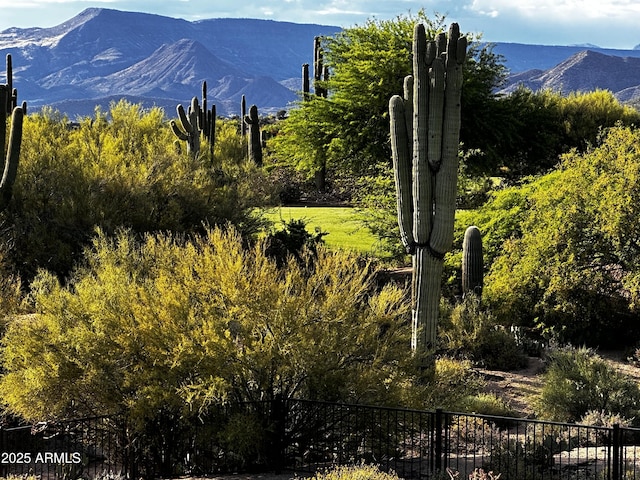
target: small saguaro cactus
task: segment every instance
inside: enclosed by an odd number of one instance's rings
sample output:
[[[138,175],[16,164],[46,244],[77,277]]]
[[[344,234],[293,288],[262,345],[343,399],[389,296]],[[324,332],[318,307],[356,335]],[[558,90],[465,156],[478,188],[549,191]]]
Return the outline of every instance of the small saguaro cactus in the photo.
[[[415,25],[413,42],[413,74],[404,79],[404,96],[394,95],[389,101],[391,142],[397,198],[398,220],[402,244],[413,257],[412,350],[421,354],[429,353],[435,344],[444,256],[451,247],[453,239],[453,225],[456,205],[462,78],[462,65],[466,55],[467,39],[460,36],[458,24],[450,25],[449,34],[440,33],[434,41],[427,41],[424,24]]]
[[[304,100],[309,100],[310,88],[309,69],[309,65],[310,64],[306,63],[302,65],[302,91]]]
[[[324,63],[323,53],[321,45],[321,37],[314,37],[314,89],[316,96],[318,96],[326,98],[328,93],[326,88],[321,85],[320,81],[328,81],[329,73],[328,67]]]
[[[197,97],[193,97],[191,104],[187,113],[181,104],[177,106],[177,112],[180,123],[180,127],[175,120],[171,120],[170,125],[173,132],[180,140],[187,142],[187,153],[195,156],[199,153],[200,147],[200,107]]]
[[[8,100],[6,104],[5,110],[7,114],[11,114],[13,110],[17,105],[17,90],[13,89],[12,60],[11,54],[6,54],[6,93],[8,96]]]
[[[262,142],[259,123],[258,109],[256,105],[252,105],[249,110],[249,114],[244,117],[243,122],[249,129],[248,152],[249,157],[256,165],[261,166],[262,164]]]
[[[247,133],[247,124],[243,121],[247,114],[246,105],[246,98],[244,94],[243,94],[241,98],[241,114],[240,118],[241,122],[241,133],[242,137],[245,137]]]
[[[462,285],[463,295],[476,294],[479,298],[482,294],[483,282],[483,273],[484,267],[482,238],[480,230],[475,226],[469,226],[465,232],[463,243],[462,274]]]
[[[213,161],[215,142],[216,116],[216,107],[214,103],[209,110],[208,108],[207,89],[207,84],[204,80],[202,87],[202,107],[200,113],[201,116],[200,123],[203,135],[209,144],[209,149],[210,157]]]
[[[2,177],[0,181],[0,211],[6,209],[11,198],[14,183],[16,178],[18,167],[22,136],[22,129],[24,113],[20,107],[15,107],[11,114],[11,122],[9,140],[5,155],[7,109],[7,105],[10,101],[9,88],[8,84],[0,84],[0,127],[0,154]]]

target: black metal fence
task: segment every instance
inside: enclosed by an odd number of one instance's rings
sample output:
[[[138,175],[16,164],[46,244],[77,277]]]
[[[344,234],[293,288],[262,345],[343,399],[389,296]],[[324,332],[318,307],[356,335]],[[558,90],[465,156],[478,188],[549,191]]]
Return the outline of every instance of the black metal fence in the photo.
[[[296,400],[275,400],[270,402],[248,403],[217,408],[206,417],[183,420],[160,419],[145,432],[132,433],[119,419],[105,417],[0,430],[0,472],[2,476],[31,474],[44,478],[112,478],[117,475],[129,478],[211,474],[244,471],[286,471],[311,474],[335,465],[371,463],[407,479],[440,478],[447,467],[459,473],[462,480],[477,468],[501,474],[503,480],[543,480],[589,478],[612,480],[635,480],[640,473],[640,429],[586,426],[443,411],[424,411]]]
[[[122,444],[124,437],[117,426],[119,424],[114,417],[96,417],[87,419],[73,420],[54,423],[42,423],[31,426],[23,426],[5,427],[0,430],[0,476],[6,478],[10,476],[23,476],[33,475],[43,479],[56,478],[72,479],[83,478],[106,478],[127,471],[126,445]]]

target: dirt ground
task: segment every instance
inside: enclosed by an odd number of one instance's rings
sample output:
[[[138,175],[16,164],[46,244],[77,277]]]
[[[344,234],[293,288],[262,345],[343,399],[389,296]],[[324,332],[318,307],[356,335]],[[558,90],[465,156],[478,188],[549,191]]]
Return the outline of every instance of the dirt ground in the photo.
[[[529,418],[533,417],[534,413],[532,405],[532,397],[538,394],[542,386],[542,381],[541,374],[543,370],[543,362],[540,358],[534,357],[529,357],[528,364],[525,368],[508,372],[479,369],[486,383],[485,391],[495,394],[506,402],[518,416]]]
[[[507,402],[518,416],[533,418],[534,412],[532,405],[532,398],[540,392],[543,384],[541,375],[544,367],[543,361],[536,357],[529,357],[527,367],[522,369],[508,372],[479,369],[486,382],[485,391],[494,393]],[[625,352],[619,351],[597,351],[596,353],[603,358],[617,370],[640,382],[640,368],[627,361]]]

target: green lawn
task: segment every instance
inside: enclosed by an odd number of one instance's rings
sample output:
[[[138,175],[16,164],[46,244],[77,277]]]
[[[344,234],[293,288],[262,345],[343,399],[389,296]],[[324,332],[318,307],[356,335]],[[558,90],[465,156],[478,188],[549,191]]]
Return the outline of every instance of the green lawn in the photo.
[[[377,255],[378,251],[378,241],[362,224],[356,216],[356,210],[349,207],[278,207],[264,210],[265,217],[274,222],[275,228],[279,228],[282,221],[287,222],[293,219],[297,220],[301,219],[305,221],[308,231],[312,233],[318,229],[329,234],[323,237],[325,244],[330,248],[340,248],[352,250],[359,253]]]

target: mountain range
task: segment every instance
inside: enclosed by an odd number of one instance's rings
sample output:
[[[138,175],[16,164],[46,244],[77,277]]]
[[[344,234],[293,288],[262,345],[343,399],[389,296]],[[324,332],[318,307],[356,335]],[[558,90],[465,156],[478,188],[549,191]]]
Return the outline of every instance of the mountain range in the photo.
[[[339,31],[339,27],[248,19],[213,19],[194,22],[162,16],[100,8],[89,8],[62,24],[49,28],[11,28],[0,32],[0,55],[12,54],[13,81],[18,90],[20,101],[26,100],[30,111],[48,105],[72,117],[76,115],[92,115],[96,104],[107,107],[112,100],[122,98],[148,106],[157,105],[174,115],[177,104],[187,105],[193,96],[201,97],[202,82],[207,81],[209,104],[215,103],[219,115],[239,115],[242,95],[246,96],[247,104],[258,104],[261,113],[282,109],[297,99],[302,86],[302,64],[313,62],[313,41],[315,36],[332,35]],[[0,70],[0,79],[7,75]]]
[[[188,105],[193,96],[201,96],[202,81],[207,81],[209,104],[215,103],[219,115],[230,116],[239,114],[241,97],[245,95],[248,104],[257,104],[262,115],[290,107],[300,96],[302,63],[313,63],[313,37],[335,35],[341,27],[250,19],[210,19],[193,22],[157,15],[100,8],[89,8],[62,24],[49,28],[11,28],[0,32],[0,55],[12,54],[14,84],[18,89],[19,101],[27,100],[30,112],[48,105],[72,118],[93,114],[96,104],[106,110],[110,102],[122,98],[147,107],[155,105],[163,108],[172,117],[178,104]],[[563,92],[609,89],[623,102],[637,103],[640,96],[640,49],[622,50],[605,49],[594,46],[556,46],[497,43],[492,46],[511,73],[501,91],[507,93],[520,84],[533,89],[547,88]],[[0,70],[0,82],[6,74]]]

